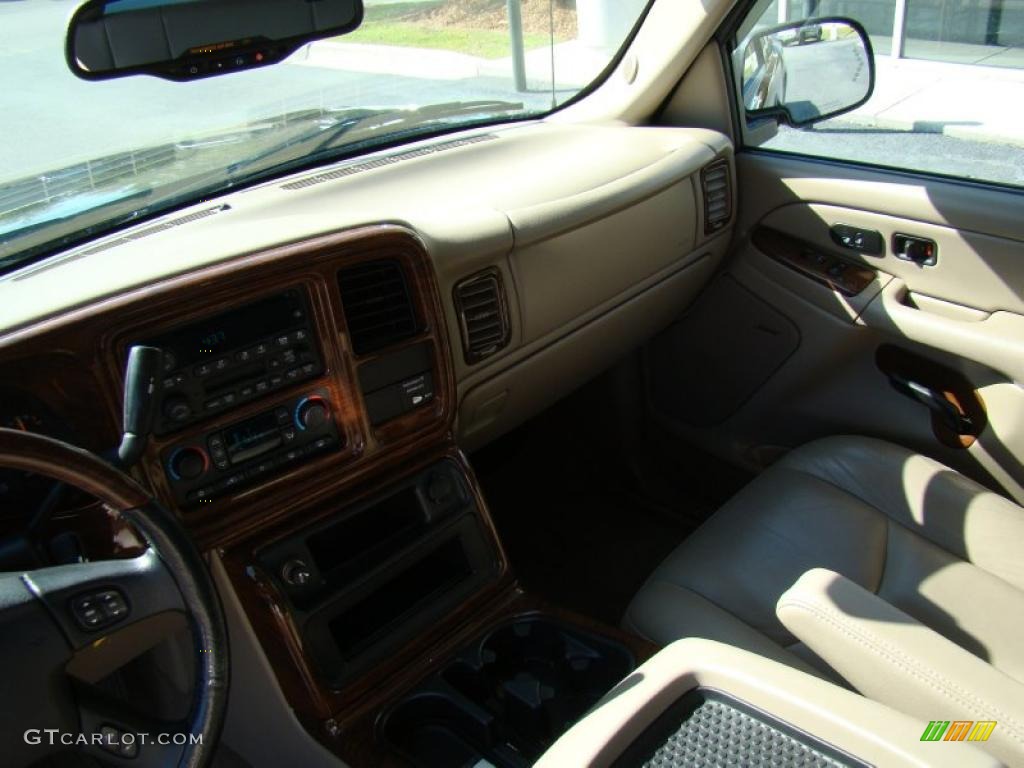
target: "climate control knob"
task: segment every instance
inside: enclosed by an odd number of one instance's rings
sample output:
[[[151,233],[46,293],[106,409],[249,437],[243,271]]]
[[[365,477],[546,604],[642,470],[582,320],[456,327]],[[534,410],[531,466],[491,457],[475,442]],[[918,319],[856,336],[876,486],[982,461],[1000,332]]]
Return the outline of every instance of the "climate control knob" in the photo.
[[[197,478],[203,474],[209,469],[210,461],[209,457],[205,451],[198,447],[191,446],[178,449],[172,455],[169,462],[169,468],[173,477],[178,480],[189,480]]]
[[[302,399],[296,407],[294,416],[295,426],[302,430],[314,429],[324,424],[330,417],[329,405],[325,399],[317,395],[313,395]]]

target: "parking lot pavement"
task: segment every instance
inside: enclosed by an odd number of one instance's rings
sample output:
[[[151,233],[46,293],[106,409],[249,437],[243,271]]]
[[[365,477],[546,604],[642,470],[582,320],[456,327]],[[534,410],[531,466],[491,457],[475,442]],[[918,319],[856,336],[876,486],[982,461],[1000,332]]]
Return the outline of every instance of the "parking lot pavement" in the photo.
[[[79,0],[23,0],[0,3],[0,124],[4,141],[0,142],[0,183],[130,148],[142,148],[232,128],[262,118],[306,108],[401,107],[433,102],[486,99],[520,101],[542,110],[550,104],[550,92],[516,93],[503,63],[458,60],[454,75],[452,54],[396,49],[394,55],[359,51],[351,44],[328,55],[297,53],[293,59],[269,68],[184,84],[144,76],[97,82],[78,81],[65,66],[63,44],[67,19]],[[782,131],[769,147],[913,168],[911,159],[918,158],[926,169],[934,157],[948,157],[947,172],[1022,185],[1024,178],[1024,70],[878,57],[875,95],[862,109],[807,131]],[[588,53],[578,45],[559,45],[559,54],[581,57]],[[536,54],[537,77],[544,78],[546,63]],[[556,62],[559,74],[572,71],[563,58]],[[358,72],[346,66],[358,58]]]
[[[1024,151],[1024,69],[1016,68],[908,59],[895,59],[879,55],[876,59],[876,88],[871,100],[848,118],[863,122],[869,120],[878,127],[908,130],[928,134],[938,133],[967,141],[1009,145]]]
[[[301,50],[293,59],[272,67],[189,83],[176,83],[145,76],[94,82],[79,80],[66,68],[63,48],[66,23],[78,0],[23,0],[0,3],[0,125],[4,139],[0,144],[0,183],[127,149],[147,147],[227,129],[270,116],[305,108],[382,107],[389,108],[458,100],[523,100],[506,78],[484,76],[455,81],[433,79],[428,69],[418,77],[381,72],[351,72],[307,62]]]

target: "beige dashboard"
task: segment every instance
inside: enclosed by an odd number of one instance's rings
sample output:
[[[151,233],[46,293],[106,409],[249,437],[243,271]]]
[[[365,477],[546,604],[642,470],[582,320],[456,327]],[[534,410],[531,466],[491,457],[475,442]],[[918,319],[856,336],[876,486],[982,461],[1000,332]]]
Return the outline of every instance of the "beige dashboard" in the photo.
[[[328,234],[389,223],[411,229],[422,243],[435,272],[451,345],[458,400],[458,436],[467,448],[485,443],[585,380],[678,315],[706,281],[726,249],[732,224],[707,235],[701,171],[719,157],[731,162],[731,145],[724,135],[700,129],[557,125],[543,122],[458,134],[368,156],[225,195],[52,257],[0,280],[0,324],[3,346],[29,338],[41,324],[135,290],[219,264],[230,263],[244,283],[246,255]],[[457,283],[486,270],[497,271],[505,296],[508,344],[471,363],[461,349],[462,322],[452,295]]]
[[[157,426],[135,474],[183,521],[201,548],[212,552],[239,601],[293,711],[313,734],[339,716],[355,724],[392,669],[416,670],[421,649],[445,639],[449,623],[436,621],[383,666],[362,659],[335,671],[359,680],[340,691],[316,671],[326,658],[313,654],[278,582],[287,569],[258,566],[266,557],[382,493],[422,479],[428,489],[439,467],[459,478],[476,510],[416,545],[408,563],[373,571],[380,584],[433,562],[472,575],[435,608],[471,618],[469,627],[494,618],[487,606],[510,609],[514,580],[463,452],[485,444],[584,382],[678,317],[707,282],[729,246],[735,203],[732,148],[725,136],[706,130],[531,123],[453,135],[367,156],[225,195],[53,256],[0,279],[0,387],[68,427],[68,439],[99,453],[118,444],[122,377],[130,345],[159,346],[163,366]],[[389,280],[412,320],[405,332],[370,347],[356,330],[373,314]],[[123,530],[106,530],[95,509],[68,513],[99,546],[90,557],[131,554],[140,543]],[[330,610],[359,611],[356,587],[330,598]],[[359,290],[364,272],[390,274]]]

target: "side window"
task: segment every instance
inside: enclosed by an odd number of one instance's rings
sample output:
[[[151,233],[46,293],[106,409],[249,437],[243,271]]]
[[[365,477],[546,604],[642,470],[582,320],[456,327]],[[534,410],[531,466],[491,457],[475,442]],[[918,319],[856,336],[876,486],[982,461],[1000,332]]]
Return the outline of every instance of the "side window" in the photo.
[[[1019,186],[1024,186],[1024,4],[990,0],[770,0],[762,0],[754,5],[737,32],[732,56],[745,126],[745,144],[764,149]],[[759,31],[791,22],[809,22],[795,33],[797,39],[775,47],[782,62],[778,100],[790,100],[794,72],[800,65],[801,48],[817,34],[815,19],[841,16],[859,22],[867,34],[873,50],[875,81],[872,96],[857,108],[834,117],[798,127],[781,123],[777,132],[765,129],[764,120],[751,119],[747,114],[758,105],[751,102],[750,76],[760,65],[765,43],[757,38]],[[825,94],[832,85],[823,73],[816,88]]]

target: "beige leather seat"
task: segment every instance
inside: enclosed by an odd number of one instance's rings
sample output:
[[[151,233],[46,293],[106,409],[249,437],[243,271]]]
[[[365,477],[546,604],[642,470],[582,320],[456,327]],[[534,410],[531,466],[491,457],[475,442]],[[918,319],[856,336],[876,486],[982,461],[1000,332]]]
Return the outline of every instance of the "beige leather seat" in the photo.
[[[943,465],[895,445],[868,438],[836,437],[816,441],[792,452],[752,482],[685,541],[655,570],[630,604],[623,622],[627,628],[663,645],[683,637],[701,637],[728,643],[806,670],[833,675],[827,666],[791,635],[776,617],[776,600],[808,570],[821,567],[839,573],[1015,679],[1024,683],[1024,510]]]

